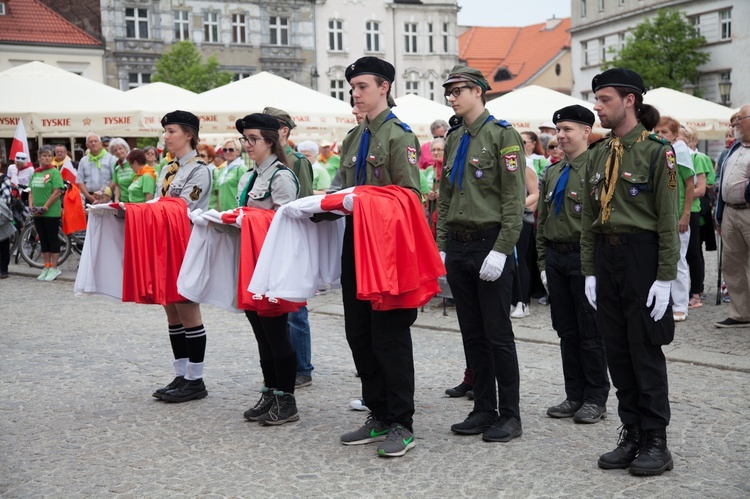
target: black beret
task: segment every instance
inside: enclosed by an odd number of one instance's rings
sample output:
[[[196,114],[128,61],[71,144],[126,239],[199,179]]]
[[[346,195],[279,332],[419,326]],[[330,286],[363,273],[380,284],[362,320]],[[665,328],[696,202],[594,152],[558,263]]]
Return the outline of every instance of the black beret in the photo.
[[[164,129],[169,124],[189,126],[199,132],[200,124],[200,119],[195,115],[186,111],[178,110],[167,114],[161,119],[161,124]]]
[[[553,122],[556,123],[566,121],[580,123],[588,126],[593,127],[595,121],[595,117],[592,111],[581,105],[572,105],[560,109],[555,112],[553,116]]]
[[[613,86],[616,87],[623,87],[632,89],[642,94],[646,94],[646,90],[644,82],[641,76],[634,71],[623,68],[611,68],[595,76],[592,80],[592,90],[595,92],[601,88]]]
[[[345,75],[348,82],[353,78],[359,75],[370,74],[384,78],[391,84],[395,79],[395,69],[393,65],[388,62],[373,56],[367,56],[359,59],[346,68]]]
[[[278,131],[280,127],[278,119],[268,114],[258,113],[253,113],[235,121],[236,128],[241,134],[246,129],[261,129]]]

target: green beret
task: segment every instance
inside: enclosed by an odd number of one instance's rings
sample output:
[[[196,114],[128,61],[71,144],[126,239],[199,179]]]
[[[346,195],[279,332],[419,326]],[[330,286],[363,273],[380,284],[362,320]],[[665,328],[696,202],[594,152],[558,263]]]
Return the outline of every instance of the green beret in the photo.
[[[451,71],[448,77],[442,86],[445,87],[451,83],[460,82],[466,82],[473,83],[481,87],[485,91],[492,90],[487,80],[481,72],[477,69],[461,65],[456,65]]]
[[[295,128],[296,124],[288,113],[280,109],[272,107],[266,107],[263,111],[263,113],[270,115],[276,118],[280,121],[291,130],[291,129]]]

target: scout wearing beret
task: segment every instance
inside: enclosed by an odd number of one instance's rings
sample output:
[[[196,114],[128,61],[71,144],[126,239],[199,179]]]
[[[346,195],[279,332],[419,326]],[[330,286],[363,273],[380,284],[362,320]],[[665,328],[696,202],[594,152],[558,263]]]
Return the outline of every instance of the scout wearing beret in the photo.
[[[484,106],[486,92],[490,87],[483,74],[473,67],[455,66],[443,84],[446,98],[462,122],[448,131],[438,201],[437,243],[447,270],[447,279],[453,295],[469,368],[473,371],[474,407],[465,421],[450,426],[453,433],[465,435],[481,434],[484,441],[507,442],[522,435],[519,404],[519,368],[509,313],[514,271],[513,251],[520,234],[525,200],[525,158],[522,137],[509,123],[491,116]]]
[[[610,137],[593,144],[590,151],[583,192],[583,209],[581,225],[581,260],[587,299],[597,311],[598,328],[604,339],[611,378],[616,389],[623,430],[617,448],[601,456],[597,464],[604,469],[628,468],[634,475],[657,475],[673,468],[672,456],[667,447],[666,428],[670,420],[666,363],[661,346],[670,343],[674,336],[674,321],[670,301],[670,281],[676,278],[679,253],[676,168],[674,150],[668,142],[649,132],[659,121],[659,112],[643,102],[645,84],[639,74],[628,69],[614,68],[595,76],[591,84],[597,101],[594,108],[603,127],[612,129]]]
[[[560,404],[549,408],[546,415],[555,418],[573,417],[576,423],[596,423],[607,416],[606,403],[610,387],[607,372],[606,354],[603,341],[596,327],[596,312],[586,299],[584,278],[581,273],[580,244],[582,207],[584,183],[589,156],[587,142],[596,118],[591,111],[581,105],[572,105],[554,112],[552,121],[557,128],[557,140],[566,156],[548,168],[541,182],[542,202],[538,204],[537,239],[538,265],[543,283],[548,290],[553,325],[560,339],[566,399]]]
[[[346,335],[362,385],[362,398],[372,414],[363,427],[339,437],[342,444],[351,445],[380,441],[377,452],[381,456],[402,456],[415,445],[412,425],[414,410],[414,368],[410,328],[417,316],[417,309],[398,309],[386,311],[372,311],[370,302],[358,300],[356,296],[357,282],[354,258],[354,231],[352,217],[347,216],[343,243],[341,280],[345,317]],[[352,99],[358,110],[366,115],[364,121],[349,133],[342,143],[341,165],[339,169],[342,188],[363,185],[385,186],[396,185],[411,189],[420,197],[418,163],[420,147],[415,134],[391,112],[388,102],[396,71],[390,63],[375,57],[363,57],[348,66],[345,75],[352,88]],[[387,352],[375,346],[388,344]]]
[[[189,210],[207,209],[211,187],[212,177],[207,165],[200,159],[195,148],[198,144],[199,118],[191,113],[179,110],[167,114],[161,119],[166,147],[174,156],[174,160],[163,168],[156,189],[155,197],[179,197],[186,201]],[[171,383],[153,393],[153,397],[170,402],[184,402],[205,397],[207,393],[203,378],[206,332],[202,321],[199,303],[185,302],[169,304],[165,306],[169,330],[169,337],[174,357],[175,378]]]

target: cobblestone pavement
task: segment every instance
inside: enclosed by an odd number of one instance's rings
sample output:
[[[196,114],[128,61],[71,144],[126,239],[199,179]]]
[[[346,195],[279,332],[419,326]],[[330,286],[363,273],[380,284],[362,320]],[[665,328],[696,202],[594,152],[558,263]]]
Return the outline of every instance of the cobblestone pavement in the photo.
[[[460,381],[464,360],[453,308],[444,316],[437,299],[423,310],[413,331],[417,380],[415,426],[418,445],[403,458],[377,458],[374,445],[343,447],[337,436],[360,425],[367,414],[348,410],[348,402],[359,395],[359,384],[344,336],[339,292],[333,290],[310,301],[310,320],[313,332],[314,385],[296,392],[301,421],[274,428],[245,422],[241,413],[256,402],[261,381],[255,342],[246,318],[211,307],[203,307],[208,336],[206,382],[210,396],[199,401],[172,405],[154,400],[150,393],[173,378],[164,315],[159,307],[120,303],[100,297],[76,297],[71,293],[76,263],[72,260],[59,282],[41,283],[29,277],[38,273],[20,265],[11,266],[11,278],[0,282],[0,305],[4,326],[0,339],[3,355],[0,383],[0,492],[3,497],[162,496],[250,497],[574,497],[750,497],[750,329],[718,330],[711,324],[726,317],[727,305],[714,306],[714,295],[677,327],[676,342],[667,347],[673,422],[667,432],[676,468],[660,477],[632,477],[624,470],[604,471],[596,467],[598,455],[615,447],[619,425],[614,388],[610,395],[608,420],[592,426],[547,418],[544,410],[564,399],[558,345],[546,307],[533,303],[531,317],[514,322],[521,373],[521,403],[524,437],[506,444],[485,443],[479,438],[452,435],[448,426],[463,419],[472,408],[468,399],[450,399],[442,392]],[[707,256],[707,276],[716,267],[711,252]],[[708,277],[706,284],[709,295],[716,289]]]

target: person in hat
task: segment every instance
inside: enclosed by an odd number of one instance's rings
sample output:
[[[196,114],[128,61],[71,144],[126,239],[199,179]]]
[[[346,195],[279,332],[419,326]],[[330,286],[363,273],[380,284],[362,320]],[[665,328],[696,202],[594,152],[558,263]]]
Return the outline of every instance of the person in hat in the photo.
[[[561,403],[548,409],[547,415],[554,418],[573,418],[576,423],[596,423],[607,416],[606,405],[610,387],[607,372],[606,354],[603,340],[596,326],[596,312],[588,302],[585,293],[584,278],[581,272],[580,243],[583,193],[581,189],[586,174],[589,158],[587,139],[595,120],[594,114],[582,105],[573,105],[557,110],[552,117],[558,131],[556,138],[564,153],[563,159],[549,167],[541,183],[542,200],[538,205],[536,245],[538,257],[538,266],[543,284],[548,291],[552,323],[559,337],[566,399]]]
[[[99,135],[91,133],[86,136],[86,146],[88,151],[80,161],[78,167],[77,185],[86,202],[91,204],[95,203],[94,194],[103,188],[107,187],[113,190],[114,186],[113,180],[117,158],[110,154],[103,145]]]
[[[364,403],[371,411],[370,416],[362,427],[339,437],[342,444],[353,445],[380,442],[376,453],[381,456],[399,457],[415,446],[413,427],[414,401],[414,368],[410,326],[416,321],[417,310],[412,308],[381,311],[373,310],[370,302],[357,299],[357,276],[355,270],[353,217],[347,215],[341,262],[341,277],[346,335],[361,383]],[[352,99],[359,111],[365,115],[364,121],[349,132],[342,144],[341,164],[339,171],[342,188],[364,185],[386,186],[395,185],[411,189],[419,196],[419,174],[417,166],[420,148],[416,135],[391,112],[388,102],[395,76],[395,68],[388,62],[375,57],[362,57],[346,68],[345,75],[352,89]]]
[[[491,88],[482,73],[474,67],[455,66],[443,84],[446,98],[456,114],[462,118],[461,124],[453,127],[447,135],[438,201],[437,245],[446,266],[448,283],[453,295],[467,363],[473,374],[474,407],[465,420],[451,426],[451,431],[460,435],[482,435],[483,440],[493,442],[507,442],[522,435],[519,402],[519,368],[512,327],[509,314],[514,273],[513,252],[521,231],[525,194],[525,156],[521,136],[507,121],[495,119],[485,108],[486,92]]]
[[[325,167],[328,172],[330,177],[333,178],[340,167],[340,157],[334,153],[332,149],[333,143],[327,139],[320,140],[319,146],[320,150],[318,156],[318,162]]]
[[[554,137],[557,133],[556,125],[554,121],[546,121],[539,125],[540,134],[548,134]]]
[[[280,125],[279,134],[282,147],[285,153],[285,158],[280,158],[294,173],[298,180],[300,185],[300,197],[306,197],[313,194],[312,183],[312,179],[313,175],[311,163],[304,155],[294,150],[289,143],[289,138],[291,131],[296,125],[292,118],[287,112],[277,108],[271,107],[266,107],[262,112],[274,117],[278,120]]]
[[[199,118],[191,113],[179,110],[167,114],[162,118],[161,123],[165,131],[164,138],[166,146],[175,158],[162,169],[156,187],[156,198],[165,197],[179,197],[185,201],[190,211],[207,209],[212,181],[210,172],[207,166],[199,157],[196,148],[199,142]],[[203,323],[199,304],[187,301],[165,305],[170,341],[173,350],[175,375],[174,380],[164,387],[158,389],[152,394],[156,398],[170,402],[183,402],[204,398],[208,394],[203,380],[206,339],[206,331]]]
[[[13,185],[17,187],[25,187],[29,186],[31,177],[34,171],[33,165],[25,152],[17,152],[15,155],[13,164],[9,165],[8,170],[8,175],[10,178]]]
[[[583,190],[583,205],[581,225],[581,269],[585,279],[585,291],[588,301],[597,311],[597,325],[604,339],[611,380],[617,390],[618,411],[623,427],[616,449],[600,456],[598,466],[605,469],[628,469],[633,475],[657,475],[673,468],[672,456],[667,447],[666,429],[670,420],[666,363],[662,347],[674,338],[674,322],[670,301],[670,282],[676,278],[680,244],[678,230],[678,185],[675,153],[669,142],[650,132],[660,120],[658,110],[642,101],[646,90],[642,77],[631,69],[613,68],[595,76],[591,82],[596,102],[594,108],[603,127],[612,129],[610,136],[592,145]]]
[[[246,310],[245,314],[251,325],[257,342],[264,385],[261,389],[261,396],[255,406],[245,411],[244,416],[248,421],[258,421],[264,425],[279,425],[299,420],[299,416],[294,395],[297,369],[297,360],[288,327],[288,314],[273,316],[261,316],[255,311]],[[240,205],[273,210],[298,198],[299,192],[299,183],[295,175],[282,161],[286,156],[282,144],[279,120],[274,116],[262,113],[254,113],[236,121],[236,128],[243,135],[240,139],[248,156],[255,162],[255,168],[240,181],[239,191]]]

